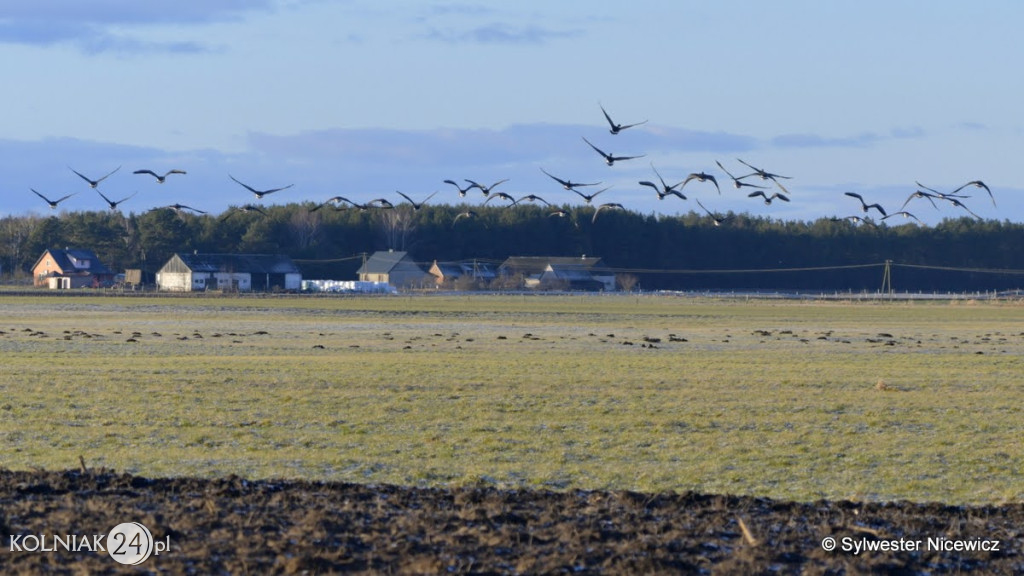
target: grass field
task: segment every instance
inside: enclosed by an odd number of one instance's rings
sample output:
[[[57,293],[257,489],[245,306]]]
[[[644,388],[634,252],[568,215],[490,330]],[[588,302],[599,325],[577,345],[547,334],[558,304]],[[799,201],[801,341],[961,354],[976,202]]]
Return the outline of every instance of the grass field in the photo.
[[[745,302],[661,296],[472,296],[239,299],[109,298],[0,296],[0,468],[76,468],[81,455],[89,465],[150,476],[238,474],[250,478],[297,478],[424,485],[478,484],[563,489],[693,490],[802,500],[830,499],[943,501],[949,503],[1004,503],[1024,500],[1019,474],[1024,457],[1024,304],[1010,302],[944,303]]]

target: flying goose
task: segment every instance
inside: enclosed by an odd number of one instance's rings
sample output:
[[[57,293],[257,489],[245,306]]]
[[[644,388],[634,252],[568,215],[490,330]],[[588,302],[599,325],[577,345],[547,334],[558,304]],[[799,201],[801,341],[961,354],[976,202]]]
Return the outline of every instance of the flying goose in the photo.
[[[996,204],[994,198],[991,191],[987,185],[980,180],[974,180],[964,184],[951,192],[950,194],[955,194],[966,187],[971,186],[984,189],[990,197],[994,207]]]
[[[77,192],[66,195],[56,200],[51,200],[46,197],[42,194],[35,190],[30,188],[30,190],[45,201],[53,211],[58,207],[59,203],[69,198],[77,193]]]
[[[697,173],[692,173],[688,175],[686,179],[681,183],[683,188],[689,181],[694,180],[701,182],[711,181],[715,186],[719,194],[721,193],[718,183],[714,176],[703,172]]]
[[[867,204],[861,195],[857,193],[853,192],[844,192],[844,196],[845,195],[855,198],[859,200],[861,204],[863,213],[867,213],[871,208],[875,208],[882,216],[886,216],[887,214],[883,207],[879,203]]]
[[[658,195],[659,200],[664,200],[664,198],[670,195],[674,195],[686,201],[686,196],[674,189],[684,184],[683,180],[680,182],[671,186],[667,185],[666,183],[652,163],[651,166],[660,181],[660,186],[650,181],[639,181],[637,184],[650,187],[655,190]]]
[[[705,207],[698,199],[696,202],[707,215],[712,218],[713,224],[717,227],[722,225],[722,224],[731,220],[734,218],[732,215],[723,216],[712,212]]]
[[[896,212],[885,215],[880,219],[884,221],[889,218],[897,216],[902,216],[906,219],[912,219],[918,222],[923,224],[916,216],[909,212],[901,210],[901,211]]]
[[[601,184],[601,182],[595,183],[583,183],[573,182],[570,180],[564,180],[549,173],[541,167],[540,169],[542,172],[562,185],[564,189],[572,191],[575,187],[589,186],[593,186]]]
[[[489,186],[485,186],[478,183],[472,180],[463,179],[470,184],[469,188],[476,188],[480,189],[484,196],[488,196],[493,189],[497,186],[509,180],[510,179],[506,178],[494,183]]]
[[[400,195],[404,198],[411,204],[414,211],[419,211],[426,203],[429,200],[438,193],[436,191],[429,195],[425,199],[418,203],[414,201],[408,196],[400,191],[395,192]]]
[[[586,194],[574,188],[569,190],[579,195],[583,199],[585,203],[590,204],[593,199],[598,195],[611,188],[613,186],[609,186],[591,194]]]
[[[206,214],[206,212],[184,205],[177,203],[170,205],[151,209],[150,211],[158,210],[167,209],[174,211],[179,217],[183,217],[185,211],[189,211],[194,212],[200,214]]]
[[[520,198],[516,201],[517,203],[525,201],[532,202],[538,202],[542,203],[550,208],[551,204],[542,198],[534,194],[530,194]]]
[[[776,198],[785,202],[789,202],[790,201],[788,197],[782,194],[777,192],[773,192],[770,196],[766,194],[763,190],[758,190],[748,194],[748,197],[754,197],[761,196],[764,200],[765,205],[770,205],[775,198]]]
[[[633,159],[644,157],[646,155],[630,156],[615,156],[605,152],[598,148],[583,136],[582,139],[605,159],[605,163],[609,166],[611,166],[617,161]]]
[[[119,170],[122,167],[120,166],[97,180],[93,180],[87,177],[75,170],[69,166],[68,168],[74,173],[84,180],[89,183],[90,187],[95,189],[102,181]]]
[[[596,222],[597,217],[603,209],[624,209],[623,204],[612,202],[599,205],[595,210],[592,219],[592,223]]]
[[[914,193],[910,194],[903,204],[900,209],[901,211],[905,209],[906,205],[913,199],[918,198],[924,198],[929,200],[933,207],[938,208],[934,201],[934,198],[941,198],[941,196],[920,190],[916,190]]]
[[[648,121],[646,120],[641,122],[623,125],[615,123],[599,102],[599,105],[610,127],[609,132],[614,135],[615,135],[625,129],[644,124]]]
[[[779,179],[790,179],[793,177],[784,176],[768,172],[760,168],[758,168],[746,162],[741,159],[737,158],[738,161],[755,171],[751,174],[739,177],[739,179],[744,179],[750,176],[759,176],[763,181],[770,180],[776,184],[784,193],[789,194],[789,192],[779,181]]]
[[[151,170],[145,169],[133,171],[133,174],[149,174],[156,178],[158,184],[163,184],[168,176],[172,174],[186,174],[186,171],[177,169],[170,170],[164,174],[160,175]]]
[[[224,221],[237,212],[241,212],[245,213],[254,212],[258,213],[264,216],[268,215],[261,207],[250,204],[241,206],[235,207],[230,210],[219,218],[217,222],[222,222]]]
[[[740,189],[743,187],[749,187],[761,189],[767,189],[767,187],[743,182],[741,179],[757,175],[757,173],[748,174],[738,178],[728,171],[720,162],[716,160],[716,164],[728,175],[733,182],[733,184],[736,189]]]
[[[111,210],[115,210],[119,204],[133,197],[138,192],[135,192],[129,196],[120,200],[114,201],[111,200],[107,197],[100,191],[97,189],[97,193],[107,202]]]
[[[468,191],[475,187],[471,184],[465,188],[463,188],[458,184],[454,181],[449,179],[447,179],[442,182],[450,184],[456,187],[459,192],[460,197],[464,197]]]
[[[517,205],[517,200],[509,194],[502,192],[497,192],[492,195],[488,196],[487,200],[485,200],[483,204],[485,205],[495,198],[511,202],[511,206]]]
[[[470,218],[475,218],[478,216],[477,212],[471,210],[467,210],[462,212],[455,216],[453,223],[453,227],[460,219],[465,218],[469,219]]]
[[[263,191],[257,190],[246,184],[239,181],[229,174],[229,178],[242,186],[251,192],[259,199],[263,199],[263,197],[272,193],[284,190],[292,187],[293,183],[283,187],[266,190]]]

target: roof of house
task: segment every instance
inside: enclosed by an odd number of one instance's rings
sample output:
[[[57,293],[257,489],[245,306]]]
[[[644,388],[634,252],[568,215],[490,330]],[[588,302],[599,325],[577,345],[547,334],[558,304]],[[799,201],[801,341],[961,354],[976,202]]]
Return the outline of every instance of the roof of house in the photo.
[[[33,266],[35,268],[45,256],[49,253],[59,268],[65,273],[76,272],[98,275],[103,274],[115,274],[115,272],[102,263],[92,250],[82,249],[47,249],[39,258]]]
[[[369,257],[363,265],[357,270],[357,274],[386,274],[390,273],[401,263],[405,266],[411,264],[419,268],[412,260],[406,258],[408,253],[404,251],[377,251]]]
[[[286,255],[263,254],[214,254],[192,253],[179,253],[175,254],[192,272],[205,272],[210,273],[228,271],[246,273],[283,274],[300,273],[299,267]]]
[[[473,276],[477,278],[493,278],[496,274],[490,263],[482,262],[439,262],[435,261],[432,266],[432,272],[436,269],[439,273],[441,277],[447,277],[456,278],[464,275]]]
[[[600,257],[537,257],[531,256],[529,257],[510,257],[501,264],[500,269],[507,272],[512,271],[523,273],[529,275],[540,275],[550,266],[556,266],[562,269],[577,269],[590,270],[596,272],[603,264]]]

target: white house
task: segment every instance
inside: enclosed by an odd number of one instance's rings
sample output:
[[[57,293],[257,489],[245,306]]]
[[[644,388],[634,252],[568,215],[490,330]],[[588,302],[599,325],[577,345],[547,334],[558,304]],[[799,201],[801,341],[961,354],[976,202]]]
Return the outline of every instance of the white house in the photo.
[[[243,254],[175,254],[156,274],[157,289],[171,291],[201,291],[205,290],[252,291],[300,290],[302,281],[301,272],[291,259],[283,255]]]

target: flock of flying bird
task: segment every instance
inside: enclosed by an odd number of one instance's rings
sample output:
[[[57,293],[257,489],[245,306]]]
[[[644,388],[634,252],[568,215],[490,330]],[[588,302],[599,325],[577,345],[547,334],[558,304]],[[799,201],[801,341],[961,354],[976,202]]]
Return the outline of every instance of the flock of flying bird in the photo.
[[[937,209],[937,202],[947,202],[979,219],[982,219],[961,201],[971,197],[960,193],[969,187],[982,188],[996,205],[994,197],[988,186],[980,180],[972,180],[950,192],[941,192],[917,182],[918,189],[908,196],[899,210],[890,212],[878,203],[870,203],[857,192],[844,192],[845,196],[856,199],[860,204],[862,215],[854,215],[843,218],[833,217],[834,221],[845,220],[875,226],[868,214],[873,210],[877,211],[883,221],[897,216],[922,222],[905,208],[913,199],[926,199]],[[770,172],[737,158],[749,173],[737,177],[716,159],[716,164],[738,190],[750,189],[746,197],[762,199],[765,205],[770,205],[775,201],[790,202],[790,192],[781,181],[792,178]],[[473,189],[479,190],[485,198],[483,205],[495,200],[504,201],[506,206],[514,206],[522,202],[537,202],[551,209],[548,216],[567,217],[570,211],[555,206],[536,194],[530,194],[517,198],[496,188],[510,179],[505,178],[488,185],[464,178],[465,186],[449,178],[442,182],[456,187],[460,197],[464,197]],[[640,180],[637,184],[654,190],[660,201],[672,195],[682,200],[688,199],[683,190],[690,182],[711,183],[721,196],[721,188],[715,176],[702,171],[691,173],[675,184],[669,185],[651,161],[651,168],[658,180]],[[396,208],[387,198],[378,198],[365,202],[357,202],[341,196],[334,196],[310,208],[311,213],[329,206],[337,211],[354,209],[362,211]],[[583,190],[599,186],[602,182],[577,182],[557,176],[540,167],[541,171],[567,191],[573,192],[589,205],[600,195],[612,187],[608,186],[592,192]],[[114,211],[119,205],[135,196],[137,192],[118,200],[111,200],[99,190],[100,183],[118,171],[120,167],[95,180],[69,167],[71,171],[93,188]],[[606,165],[642,158],[647,155],[615,155],[600,148],[585,137],[581,137],[584,143],[600,155]],[[602,113],[608,124],[610,134],[617,135],[627,129],[645,124],[648,120],[627,124],[616,123],[600,103]],[[258,190],[229,174],[229,178],[249,191],[259,200],[270,194],[291,188],[294,184],[265,190]],[[149,175],[162,185],[170,175],[186,175],[185,170],[173,169],[161,174],[149,169],[139,169],[132,174]],[[222,222],[238,212],[266,214],[262,207],[254,204],[233,207],[218,218]],[[694,200],[716,226],[720,226],[734,217],[710,211],[698,198]],[[418,202],[400,191],[395,191],[417,212],[439,192],[434,192]],[[181,216],[187,211],[203,215],[207,212],[181,204],[172,204],[151,210],[169,209]],[[595,222],[603,210],[625,209],[620,202],[609,202],[596,205],[590,221]],[[54,209],[77,192],[52,200],[34,189],[29,189]],[[452,222],[453,226],[461,220],[477,217],[477,212],[470,209],[457,214]],[[759,179],[762,184],[751,183],[747,179]]]

